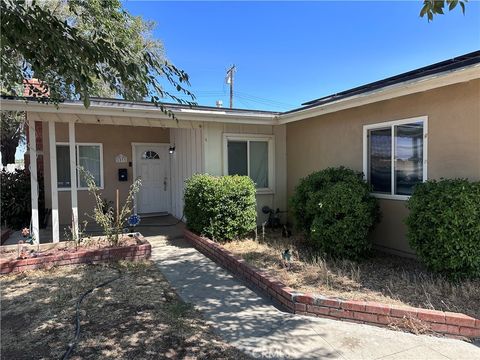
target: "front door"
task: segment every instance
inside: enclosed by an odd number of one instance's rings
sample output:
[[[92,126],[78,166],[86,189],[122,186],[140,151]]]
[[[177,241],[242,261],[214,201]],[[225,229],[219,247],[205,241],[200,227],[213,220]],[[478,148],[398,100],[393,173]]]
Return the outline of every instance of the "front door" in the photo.
[[[142,179],[142,185],[136,199],[136,212],[140,214],[170,212],[170,160],[169,156],[168,145],[141,145],[135,145],[136,161],[136,176]]]

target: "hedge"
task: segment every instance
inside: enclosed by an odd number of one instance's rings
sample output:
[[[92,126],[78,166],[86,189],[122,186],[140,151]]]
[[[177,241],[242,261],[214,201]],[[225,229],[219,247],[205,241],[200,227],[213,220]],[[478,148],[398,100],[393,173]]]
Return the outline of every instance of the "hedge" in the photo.
[[[410,245],[416,252],[418,256],[431,270],[442,273],[451,278],[468,277],[480,277],[480,182],[470,182],[464,179],[443,179],[438,181],[432,180],[416,185],[414,191],[407,204],[410,211],[406,221],[408,229],[407,234]]]
[[[297,228],[303,231],[312,247],[334,257],[357,259],[368,254],[372,246],[368,236],[380,216],[376,199],[370,195],[371,187],[364,181],[361,173],[342,167],[330,168],[313,173],[301,180],[296,188],[293,197],[289,200]]]
[[[198,234],[206,236],[217,241],[224,241],[241,238],[256,227],[256,190],[253,182],[248,176],[227,176],[217,177],[205,174],[196,174],[186,181],[185,198],[185,214],[187,227]]]

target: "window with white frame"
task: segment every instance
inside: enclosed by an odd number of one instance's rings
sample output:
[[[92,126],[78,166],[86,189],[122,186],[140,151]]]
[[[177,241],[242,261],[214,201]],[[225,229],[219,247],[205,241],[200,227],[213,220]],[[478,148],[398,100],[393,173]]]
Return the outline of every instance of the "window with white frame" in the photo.
[[[415,185],[427,179],[426,164],[426,148],[427,120],[425,116],[421,118],[409,119],[364,126],[364,172],[369,183],[372,187],[374,194],[401,198],[410,196]]]
[[[93,177],[97,186],[103,189],[103,163],[102,144],[80,144],[76,143],[76,165],[89,172]],[[67,189],[71,187],[70,160],[70,156],[69,145],[65,143],[57,143],[56,147],[57,153],[57,185],[59,189]],[[77,167],[77,188],[84,189],[88,186],[85,179]]]
[[[224,139],[224,148],[225,146],[224,157],[225,161],[224,168],[224,173],[228,175],[243,175],[248,176],[253,180],[258,191],[266,190],[271,191],[273,187],[273,136],[242,135],[236,134],[225,134]]]

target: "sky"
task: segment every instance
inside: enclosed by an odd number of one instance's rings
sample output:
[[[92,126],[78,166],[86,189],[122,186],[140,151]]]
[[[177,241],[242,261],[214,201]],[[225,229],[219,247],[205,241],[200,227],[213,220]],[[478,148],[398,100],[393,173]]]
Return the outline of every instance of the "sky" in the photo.
[[[286,1],[238,2],[226,1],[196,2],[178,1],[172,2],[125,0],[122,6],[132,14],[156,22],[155,37],[163,41],[167,58],[190,75],[191,91],[197,96],[196,103],[214,107],[217,100],[222,100],[224,107],[229,107],[229,85],[225,84],[226,70],[235,63],[237,69],[234,79],[234,108],[286,111],[300,106],[304,102],[348,89],[480,49],[480,0],[469,0],[464,16],[459,8],[435,17],[431,23],[419,16],[422,0],[400,1],[330,1],[290,2]],[[19,147],[15,158],[22,158],[24,149]]]
[[[422,0],[379,2],[347,1],[315,2],[198,2],[124,1],[124,6],[130,13],[157,22],[155,36],[163,41],[167,58],[189,74],[193,91],[200,105],[215,106],[216,100],[222,100],[225,108],[229,105],[229,86],[225,82],[226,70],[234,63],[237,68],[234,80],[234,107],[281,111],[292,109],[307,101],[381,79],[480,49],[480,1],[471,1],[467,3],[465,16],[459,9],[435,17],[431,23],[419,16]]]

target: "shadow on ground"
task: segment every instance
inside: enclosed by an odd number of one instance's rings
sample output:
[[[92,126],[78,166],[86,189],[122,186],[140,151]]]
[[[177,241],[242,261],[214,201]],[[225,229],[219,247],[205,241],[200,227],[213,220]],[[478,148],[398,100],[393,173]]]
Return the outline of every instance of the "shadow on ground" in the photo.
[[[205,316],[215,328],[218,334],[222,336],[227,342],[252,355],[268,358],[300,358],[304,359],[333,358],[341,358],[341,354],[320,337],[324,334],[313,330],[309,325],[310,319],[297,316],[292,316],[275,308],[270,300],[257,293],[251,291],[225,271],[219,271],[218,266],[208,259],[198,254],[187,241],[180,238],[170,240],[160,237],[149,237],[148,239],[154,246],[152,257],[171,284],[175,284],[175,288],[185,301],[193,303]],[[166,244],[170,246],[161,246]]]
[[[117,267],[122,272],[121,278],[101,289],[95,291],[84,300],[81,309],[81,338],[70,359],[159,359],[208,358],[241,359],[247,357],[219,339],[193,307],[181,301],[155,266],[150,261],[138,264],[127,263],[105,266],[81,265],[34,271],[17,275],[11,275],[0,277],[2,288],[1,330],[2,338],[2,359],[40,359],[61,358],[74,334],[74,323],[75,303],[79,295],[91,287],[117,275]]]

